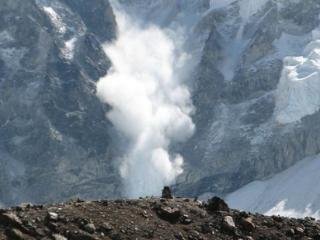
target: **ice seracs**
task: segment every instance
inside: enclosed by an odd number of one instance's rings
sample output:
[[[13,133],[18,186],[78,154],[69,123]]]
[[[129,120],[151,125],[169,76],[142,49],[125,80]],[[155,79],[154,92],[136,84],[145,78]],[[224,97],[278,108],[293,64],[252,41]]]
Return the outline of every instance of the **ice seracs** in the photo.
[[[281,78],[276,93],[276,100],[275,117],[276,121],[282,124],[297,122],[307,115],[311,115],[320,109],[320,64],[320,44],[319,29],[313,31],[313,40],[305,47],[303,56],[291,57],[286,57],[284,60],[284,65]]]

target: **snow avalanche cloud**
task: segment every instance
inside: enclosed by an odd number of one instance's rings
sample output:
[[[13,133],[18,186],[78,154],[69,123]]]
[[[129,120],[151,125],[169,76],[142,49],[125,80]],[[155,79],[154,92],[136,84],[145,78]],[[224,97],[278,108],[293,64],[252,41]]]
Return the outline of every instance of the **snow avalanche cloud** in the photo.
[[[147,195],[158,195],[163,186],[173,184],[177,176],[183,172],[183,158],[179,155],[170,151],[171,144],[184,141],[192,135],[195,128],[190,115],[193,111],[189,91],[176,74],[178,68],[183,64],[184,54],[175,46],[175,42],[161,29],[155,26],[142,26],[135,22],[127,15],[120,11],[115,11],[119,29],[118,39],[113,43],[105,46],[105,51],[113,63],[113,67],[108,74],[97,83],[97,93],[100,99],[113,107],[107,115],[116,128],[130,141],[128,152],[124,153],[120,168],[120,173],[124,181],[125,195],[130,198],[135,198]]]

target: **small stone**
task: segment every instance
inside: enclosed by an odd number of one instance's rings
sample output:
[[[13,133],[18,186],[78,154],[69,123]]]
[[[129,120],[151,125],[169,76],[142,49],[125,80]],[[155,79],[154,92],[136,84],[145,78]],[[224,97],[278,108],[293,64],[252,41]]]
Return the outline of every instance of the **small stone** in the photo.
[[[189,216],[185,214],[180,217],[180,222],[183,224],[188,224],[192,223],[192,221],[189,217]]]
[[[178,208],[166,207],[160,206],[159,208],[158,206],[157,212],[158,216],[163,219],[172,223],[177,222],[179,219],[181,215],[181,213],[179,209]]]
[[[57,221],[59,217],[57,213],[53,212],[48,212],[47,215],[46,219],[50,221]]]
[[[53,236],[52,236],[54,240],[67,240],[67,238],[59,234],[53,234]]]
[[[300,227],[296,227],[296,229],[295,230],[297,234],[303,234],[304,233],[304,229]]]
[[[89,223],[84,226],[84,230],[88,232],[89,233],[93,234],[96,230],[96,228],[94,224],[93,223]]]
[[[230,216],[225,216],[223,220],[223,228],[228,231],[233,231],[236,227],[236,226],[232,217]]]
[[[246,240],[254,240],[254,238],[250,236],[246,236],[245,239]]]
[[[200,235],[201,237],[200,233],[195,230],[194,230],[192,231],[191,231],[190,235],[187,237],[191,240],[196,239],[199,239]]]
[[[141,214],[143,217],[148,218],[148,214],[146,210],[143,210],[143,212]]]
[[[102,226],[101,227],[102,230],[106,232],[109,232],[113,230],[113,226],[109,223],[108,222],[104,222]]]
[[[241,225],[244,230],[250,232],[254,230],[256,226],[255,225],[253,222],[252,218],[248,217],[249,218],[242,218],[240,222]]]

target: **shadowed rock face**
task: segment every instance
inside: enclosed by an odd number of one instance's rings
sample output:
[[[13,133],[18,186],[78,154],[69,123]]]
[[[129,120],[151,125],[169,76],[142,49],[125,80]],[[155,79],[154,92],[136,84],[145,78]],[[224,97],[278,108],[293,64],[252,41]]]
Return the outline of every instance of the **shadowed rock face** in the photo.
[[[95,96],[95,81],[105,74],[111,65],[101,46],[101,41],[110,40],[115,37],[115,19],[108,1],[90,1],[91,5],[78,5],[79,1],[50,1],[38,0],[32,1],[14,0],[10,1],[0,0],[0,148],[0,202],[11,204],[22,201],[43,202],[68,198],[79,194],[85,197],[92,197],[105,194],[116,195],[115,188],[116,177],[111,163],[110,138],[111,125],[105,117],[106,109]]]
[[[204,45],[204,49],[194,82],[193,102],[197,110],[194,119],[198,130],[186,146],[184,155],[188,166],[176,190],[183,194],[197,195],[206,192],[222,194],[232,191],[256,179],[262,179],[285,169],[306,157],[318,154],[320,150],[320,130],[316,126],[319,119],[319,113],[304,117],[298,122],[287,124],[281,124],[275,120],[275,114],[276,96],[280,94],[277,90],[283,64],[283,58],[288,55],[299,56],[308,42],[312,32],[319,24],[319,15],[320,11],[318,1],[270,1],[256,13],[243,25],[239,11],[239,5],[237,1],[227,7],[214,10],[206,16],[197,27],[201,30],[209,28],[210,33]],[[290,42],[284,38],[296,38],[295,43],[303,45],[289,48]]]
[[[110,5],[109,0],[95,0],[91,1],[83,0],[63,0],[71,9],[80,15],[87,28],[98,38],[102,41],[109,41],[115,38],[116,34],[116,24],[112,9]]]

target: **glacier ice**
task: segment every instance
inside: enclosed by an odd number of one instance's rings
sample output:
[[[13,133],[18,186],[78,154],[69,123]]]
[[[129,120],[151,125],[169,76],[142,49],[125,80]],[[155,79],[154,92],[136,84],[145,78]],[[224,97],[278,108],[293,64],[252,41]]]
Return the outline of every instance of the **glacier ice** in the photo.
[[[305,47],[303,55],[294,57],[289,56],[284,59],[284,65],[282,74],[276,93],[276,99],[275,118],[278,123],[285,124],[299,121],[304,117],[312,114],[316,112],[320,109],[320,64],[320,44],[319,29],[313,31],[313,40]]]

